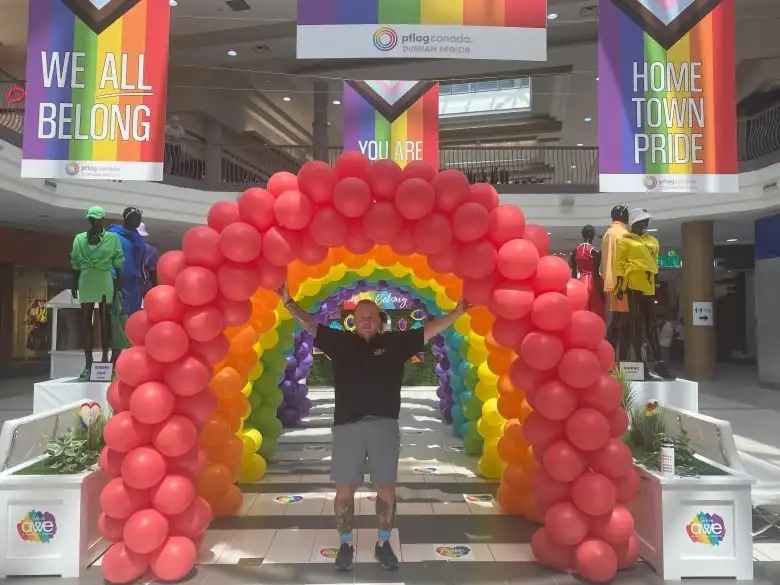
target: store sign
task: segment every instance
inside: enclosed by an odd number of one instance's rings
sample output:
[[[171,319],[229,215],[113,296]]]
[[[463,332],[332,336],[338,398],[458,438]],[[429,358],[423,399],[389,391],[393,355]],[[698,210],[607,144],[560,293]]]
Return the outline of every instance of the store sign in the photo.
[[[658,268],[681,268],[682,264],[681,258],[676,251],[670,251],[665,255],[659,256],[658,261]]]
[[[711,546],[718,546],[722,543],[726,536],[726,529],[724,521],[722,517],[716,514],[711,514],[703,512],[699,512],[690,523],[686,524],[686,532],[691,542]]]
[[[599,0],[599,144],[600,190],[604,192],[690,193],[738,193],[738,167],[736,125],[734,0]]]
[[[50,543],[57,533],[57,524],[55,516],[49,512],[31,510],[17,524],[17,532],[21,540],[28,542],[32,542],[44,544]]]

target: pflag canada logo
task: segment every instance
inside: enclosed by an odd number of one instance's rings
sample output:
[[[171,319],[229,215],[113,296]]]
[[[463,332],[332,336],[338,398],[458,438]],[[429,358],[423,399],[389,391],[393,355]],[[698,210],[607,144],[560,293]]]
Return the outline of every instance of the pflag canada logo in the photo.
[[[89,27],[94,32],[98,35],[122,17],[131,9],[142,0],[60,0],[63,4]]]
[[[420,99],[434,86],[435,82],[425,81],[397,81],[375,80],[365,81],[354,80],[346,82],[381,115],[391,123],[398,118]]]
[[[666,50],[674,45],[720,4],[723,0],[612,0],[614,4]]]

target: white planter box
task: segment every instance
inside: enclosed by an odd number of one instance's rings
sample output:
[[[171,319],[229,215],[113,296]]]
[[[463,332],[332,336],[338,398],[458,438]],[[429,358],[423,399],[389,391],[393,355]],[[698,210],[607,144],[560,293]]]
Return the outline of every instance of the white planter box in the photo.
[[[632,386],[636,395],[637,404],[644,406],[648,401],[655,400],[662,406],[675,408],[698,413],[699,405],[698,382],[678,378],[674,380],[668,380],[631,382]]]
[[[107,392],[109,384],[104,382],[84,382],[72,377],[49,380],[34,384],[33,401],[33,414],[45,413],[76,402],[83,401],[96,402],[103,407],[107,406]]]
[[[657,473],[635,465],[641,480],[641,491],[637,498],[629,507],[634,517],[641,555],[664,580],[679,580],[683,578],[735,578],[741,580],[753,580],[751,486],[753,478],[724,468],[728,475],[693,477],[664,477]]]
[[[106,550],[110,543],[101,538],[98,528],[98,519],[101,511],[99,496],[108,479],[101,470],[67,476],[10,475],[17,467],[0,474],[0,516],[4,524],[0,533],[0,578],[12,575],[42,576],[57,575],[67,578],[76,578]]]

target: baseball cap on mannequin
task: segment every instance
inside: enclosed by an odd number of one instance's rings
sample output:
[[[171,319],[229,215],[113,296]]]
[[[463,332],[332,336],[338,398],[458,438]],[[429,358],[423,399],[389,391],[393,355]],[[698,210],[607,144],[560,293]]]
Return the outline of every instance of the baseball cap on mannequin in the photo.
[[[629,218],[629,226],[632,226],[640,221],[649,220],[653,218],[646,209],[642,208],[635,208],[630,211]]]

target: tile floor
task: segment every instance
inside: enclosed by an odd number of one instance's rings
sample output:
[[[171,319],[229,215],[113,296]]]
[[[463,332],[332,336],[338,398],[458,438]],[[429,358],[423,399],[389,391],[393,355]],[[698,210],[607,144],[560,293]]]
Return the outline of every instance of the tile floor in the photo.
[[[529,543],[535,527],[521,519],[498,514],[494,497],[497,485],[476,476],[476,460],[465,455],[450,431],[437,417],[437,401],[431,389],[404,391],[401,426],[403,430],[398,493],[398,513],[391,541],[402,562],[399,572],[384,573],[372,557],[376,533],[374,497],[368,480],[357,495],[355,527],[357,563],[352,574],[335,573],[331,564],[338,541],[333,525],[333,487],[328,480],[332,392],[312,391],[313,409],[300,428],[287,430],[281,439],[277,456],[263,481],[241,485],[246,497],[239,516],[216,520],[206,535],[196,570],[184,581],[190,584],[353,584],[386,583],[413,584],[497,584],[532,583],[536,585],[574,584],[577,579],[547,570],[534,562]],[[701,411],[732,421],[740,448],[780,462],[780,436],[775,422],[780,411],[780,393],[761,390],[751,384],[748,371],[728,371],[726,381],[701,385]],[[780,584],[780,530],[767,532],[754,546],[756,574],[753,584]],[[641,564],[632,570],[619,574],[614,583],[656,585],[662,582],[646,565]],[[0,421],[7,406],[9,419],[27,407],[24,393],[5,394],[8,381],[0,381]],[[50,585],[47,579],[6,579],[8,583],[23,585]],[[92,568],[77,582],[102,582],[98,566]],[[709,585],[717,581],[697,580],[697,585]]]

